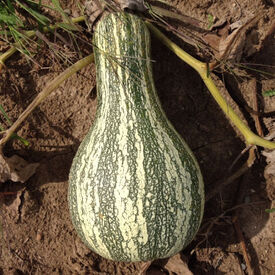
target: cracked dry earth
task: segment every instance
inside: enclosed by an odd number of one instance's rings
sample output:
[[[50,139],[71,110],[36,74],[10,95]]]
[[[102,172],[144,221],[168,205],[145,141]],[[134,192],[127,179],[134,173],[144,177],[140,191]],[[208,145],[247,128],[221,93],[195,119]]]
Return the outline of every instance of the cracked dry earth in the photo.
[[[92,124],[95,116],[96,107],[95,84],[95,69],[93,64],[85,68],[65,82],[38,107],[23,125],[18,134],[28,140],[31,145],[27,148],[15,140],[5,147],[5,156],[17,155],[31,163],[38,163],[35,173],[24,183],[8,181],[0,184],[0,212],[1,237],[0,248],[0,274],[116,274],[120,275],[139,274],[143,263],[117,263],[102,258],[85,247],[78,237],[73,227],[69,216],[67,200],[68,175],[72,160],[81,141]],[[255,164],[241,177],[222,189],[218,194],[206,202],[202,227],[196,238],[187,248],[174,258],[168,260],[152,262],[146,274],[250,274],[240,241],[233,224],[233,217],[237,217],[247,250],[253,274],[272,275],[275,269],[275,230],[274,213],[268,214],[264,210],[274,208],[275,191],[274,182],[274,167],[271,155],[267,160],[259,147]],[[215,189],[243,164],[247,156],[245,155],[235,164],[231,172],[229,168],[245,147],[242,137],[234,129],[212,98],[197,74],[153,38],[152,43],[152,53],[155,82],[162,104],[170,120],[192,149],[200,164],[204,178],[206,194]],[[261,91],[274,89],[274,43],[274,5],[273,1],[253,0],[193,1],[169,0],[170,4],[183,14],[207,23],[211,14],[217,23],[226,22],[235,23],[241,18],[248,18],[253,14],[263,14],[260,18],[245,34],[243,51],[241,62],[246,63],[268,65],[255,67],[273,75],[257,78],[257,95],[260,108],[263,112],[273,112],[275,107],[275,97],[261,97]],[[59,65],[49,60],[50,53],[45,49],[34,58],[43,68],[25,60],[20,54],[16,54],[9,59],[1,76],[0,87],[0,102],[10,117],[14,121],[46,84],[59,74],[61,70]],[[254,81],[242,76],[238,81],[227,75],[224,79],[216,77],[216,82],[228,101],[255,132],[253,116],[244,107],[243,101],[249,106],[253,106]],[[263,131],[266,135],[274,130],[274,117],[270,116],[261,119]],[[61,1],[74,17],[78,15],[77,0]],[[192,54],[196,54],[194,50],[175,36],[170,35],[179,45]],[[88,55],[92,48],[86,48],[83,55]],[[184,27],[178,21],[177,25],[179,30]],[[227,90],[223,88],[222,80],[226,83]],[[234,99],[243,99],[233,101],[229,95],[228,90]]]

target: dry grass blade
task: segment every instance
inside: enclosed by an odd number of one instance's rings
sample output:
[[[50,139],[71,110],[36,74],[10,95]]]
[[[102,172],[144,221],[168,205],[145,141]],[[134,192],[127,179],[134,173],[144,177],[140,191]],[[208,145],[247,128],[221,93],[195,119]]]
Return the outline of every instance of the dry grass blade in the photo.
[[[25,55],[34,62],[33,57],[40,46],[36,41],[36,37],[35,35],[36,31],[51,32],[58,28],[63,30],[74,41],[75,47],[79,50],[78,42],[75,38],[74,32],[80,30],[76,25],[74,20],[69,17],[64,11],[61,6],[59,0],[52,0],[50,6],[44,6],[41,2],[29,0],[24,1],[12,0],[5,1],[1,0],[0,3],[0,38],[5,44],[11,46],[10,50],[3,54],[0,59],[0,65],[1,63],[0,71],[5,60],[15,52],[18,51]],[[63,22],[60,22],[54,25],[48,17],[44,15],[42,8],[47,8],[62,16]],[[62,58],[63,50],[59,49],[54,51],[56,59]],[[31,25],[33,31],[29,30]],[[62,42],[62,38],[60,35],[59,37]],[[45,42],[45,39],[40,40]],[[62,59],[67,58],[66,56]]]
[[[211,49],[207,43],[203,39],[203,34],[210,32],[200,26],[201,22],[193,18],[165,9],[152,5],[148,5],[148,9],[149,13],[153,19],[154,23],[166,29],[174,34],[180,38],[180,39],[196,48],[198,51],[202,51],[203,55],[213,55]],[[173,19],[178,21],[186,27],[179,29],[166,20],[166,18]]]
[[[247,267],[247,271],[248,275],[253,275],[254,273],[252,267],[250,258],[248,254],[248,252],[245,241],[240,225],[239,220],[236,214],[235,214],[232,219],[233,224],[239,240],[243,254],[243,257],[245,261]]]
[[[174,19],[186,24],[197,28],[198,30],[199,28],[202,33],[207,32],[207,30],[203,29],[200,27],[201,23],[200,21],[194,18],[171,11],[170,10],[159,7],[158,6],[150,5],[149,7],[153,13],[153,15],[157,15],[162,17],[166,17],[172,19]]]

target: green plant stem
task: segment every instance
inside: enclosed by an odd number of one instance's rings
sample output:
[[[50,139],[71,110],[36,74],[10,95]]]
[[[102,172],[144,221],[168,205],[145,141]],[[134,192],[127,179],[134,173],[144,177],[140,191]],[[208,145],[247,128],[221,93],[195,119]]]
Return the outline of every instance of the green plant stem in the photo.
[[[209,74],[207,64],[200,61],[196,59],[187,53],[174,43],[168,38],[159,30],[149,22],[145,22],[154,35],[165,45],[172,51],[181,59],[197,71],[212,95],[220,107],[226,115],[235,125],[243,135],[247,143],[247,144],[251,144],[260,146],[271,149],[275,149],[275,143],[264,139],[255,134],[248,128],[222,96]]]
[[[37,96],[29,106],[25,110],[8,130],[4,131],[4,136],[0,141],[0,152],[3,147],[17,129],[21,124],[29,115],[46,97],[50,95],[50,93],[56,89],[59,85],[75,73],[81,69],[94,61],[94,55],[92,54],[80,60],[68,68],[62,73],[59,75],[46,86]]]
[[[187,53],[169,39],[160,31],[149,22],[146,22],[147,25],[153,33],[158,38],[172,51],[181,59],[197,71],[203,80],[205,84],[208,88],[210,92],[220,107],[228,117],[236,126],[243,135],[247,143],[256,145],[271,149],[275,149],[275,143],[266,140],[258,136],[251,131],[242,121],[234,111],[227,103],[220,93],[210,76],[208,71],[207,64],[200,61],[196,59]],[[10,57],[14,53],[15,53],[19,45],[17,43],[2,55],[0,57],[0,65],[3,65],[6,59]],[[47,32],[58,28],[58,25],[51,25],[48,27],[44,27],[42,31]],[[77,23],[85,20],[84,16],[76,18],[72,18],[72,23]],[[35,36],[35,31],[34,30],[24,33],[30,38]],[[68,70],[72,68],[71,67],[64,72],[61,76]],[[64,78],[57,86],[65,80]],[[3,138],[0,142],[0,146],[2,143]],[[8,131],[12,129],[13,125]],[[73,66],[79,63],[77,62]],[[12,133],[15,131],[13,129]]]
[[[4,65],[4,62],[19,49],[20,44],[19,43],[15,43],[12,47],[3,54],[0,57],[0,65]],[[46,27],[43,27],[43,32],[46,33],[54,30],[61,27],[57,24],[53,25],[50,25]],[[29,31],[25,31],[24,34],[25,35],[29,38],[31,38],[35,36],[36,35],[36,31],[35,30],[31,30]],[[85,21],[85,17],[83,16],[79,16],[81,17],[72,18],[71,20],[73,23],[77,23]]]

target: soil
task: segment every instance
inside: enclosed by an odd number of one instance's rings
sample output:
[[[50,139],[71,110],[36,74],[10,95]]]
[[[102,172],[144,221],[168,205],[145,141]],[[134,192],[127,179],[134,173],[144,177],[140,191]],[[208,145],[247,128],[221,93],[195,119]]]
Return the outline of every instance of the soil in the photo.
[[[83,69],[65,82],[38,107],[24,123],[18,134],[31,142],[27,148],[15,139],[5,147],[5,155],[10,156],[16,154],[31,162],[40,163],[35,173],[25,184],[8,181],[0,185],[1,229],[0,256],[0,274],[115,274],[119,275],[138,274],[143,263],[123,263],[113,262],[102,258],[91,251],[80,241],[73,227],[69,216],[67,199],[68,175],[72,160],[80,143],[94,120],[97,102],[95,92],[95,69],[93,64]],[[275,228],[274,213],[266,213],[266,209],[274,208],[275,192],[274,175],[265,173],[266,161],[259,147],[254,165],[240,177],[227,186],[206,202],[205,213],[200,232],[192,243],[179,254],[193,274],[275,274]],[[152,53],[155,81],[159,96],[168,117],[177,130],[182,135],[197,157],[204,177],[206,194],[214,190],[240,168],[247,158],[246,153],[231,167],[236,159],[246,147],[242,137],[231,125],[206,88],[197,73],[164,47],[158,40],[152,38]],[[249,18],[253,14],[262,14],[261,18],[246,32],[245,45],[241,61],[245,63],[267,65],[255,68],[274,74],[275,55],[274,48],[274,2],[266,0],[225,0],[221,1],[201,0],[186,1],[178,0],[170,0],[170,4],[183,14],[207,23],[211,14],[217,22],[235,22],[242,18]],[[60,64],[48,58],[51,54],[45,47],[35,56],[36,64],[17,53],[9,59],[1,75],[0,88],[0,102],[13,122],[46,84],[59,74],[63,69]],[[260,109],[265,112],[274,112],[275,104],[275,97],[262,97],[261,91],[274,89],[274,77],[260,77],[252,74],[252,81],[246,77],[236,79],[227,75],[217,74],[215,79],[218,86],[228,101],[250,126],[252,130],[256,131],[252,114],[247,111],[244,102],[249,106],[253,106],[253,79],[257,79],[256,91]],[[163,261],[154,261],[146,274],[188,274],[182,271],[172,271],[164,267]],[[267,117],[260,120],[265,136],[273,130],[274,117]],[[196,55],[196,51],[171,33],[167,33],[175,42],[187,51]],[[252,273],[249,270],[240,238],[235,229],[238,223],[252,268]],[[62,1],[74,17],[78,15],[77,1]],[[83,56],[92,51],[90,46],[83,46]],[[177,27],[181,29],[181,24],[177,21]],[[85,37],[92,38],[86,32]]]

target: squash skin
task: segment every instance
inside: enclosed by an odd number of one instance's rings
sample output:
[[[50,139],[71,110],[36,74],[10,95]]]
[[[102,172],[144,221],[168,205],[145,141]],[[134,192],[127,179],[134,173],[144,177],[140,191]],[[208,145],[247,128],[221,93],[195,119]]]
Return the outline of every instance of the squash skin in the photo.
[[[80,237],[89,248],[103,257],[117,261],[146,261],[173,256],[189,244],[196,234],[202,219],[204,207],[204,192],[202,176],[197,162],[190,149],[168,120],[160,104],[154,85],[150,55],[150,34],[144,22],[136,16],[128,13],[107,14],[98,24],[94,34],[94,49],[96,69],[98,101],[96,118],[87,135],[81,144],[75,157],[70,171],[68,199],[72,221]]]

